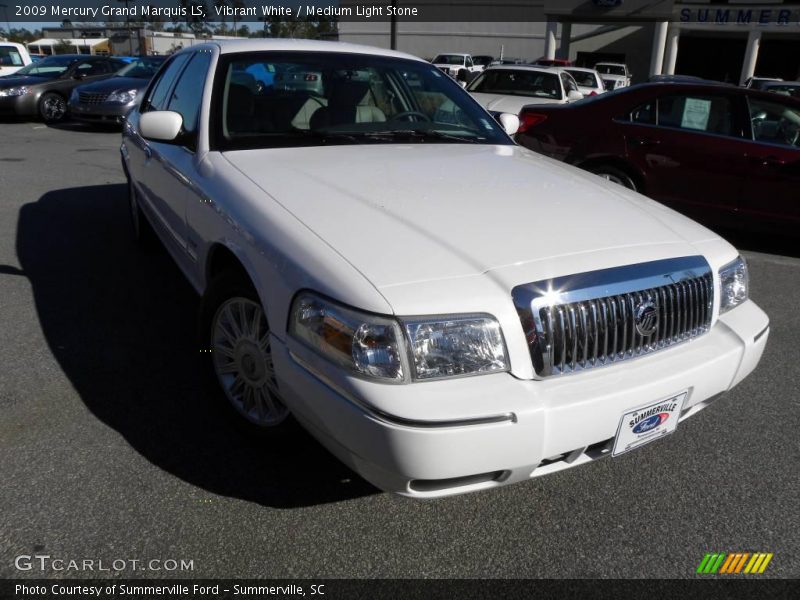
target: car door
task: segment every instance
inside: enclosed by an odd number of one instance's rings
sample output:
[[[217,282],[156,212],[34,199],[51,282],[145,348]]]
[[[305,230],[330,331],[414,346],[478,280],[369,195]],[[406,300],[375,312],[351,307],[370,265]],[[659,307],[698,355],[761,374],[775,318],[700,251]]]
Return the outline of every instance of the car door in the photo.
[[[665,93],[636,107],[624,118],[623,133],[626,157],[645,176],[644,193],[650,197],[705,220],[727,222],[733,219],[744,178],[746,143],[744,138],[741,112],[743,99],[739,95],[703,91],[687,93]]]
[[[797,103],[782,102],[779,98],[765,100],[759,97],[748,96],[748,113],[751,120],[752,141],[748,141],[746,150],[748,169],[740,202],[740,211],[748,218],[780,224],[795,234],[800,226],[800,110]]]
[[[180,75],[176,84],[169,93],[167,110],[179,113],[183,120],[182,130],[176,143],[152,143],[154,157],[162,171],[162,176],[157,179],[159,188],[156,192],[165,202],[180,234],[181,248],[185,250],[187,276],[193,279],[196,275],[193,265],[197,257],[197,242],[191,237],[188,216],[190,205],[197,208],[204,200],[205,196],[199,184],[205,178],[198,170],[197,146],[200,129],[200,113],[205,85],[212,57],[211,52],[203,50],[194,53]]]
[[[138,197],[143,210],[151,216],[150,220],[162,235],[166,245],[185,250],[185,225],[182,209],[175,211],[175,206],[164,193],[170,187],[163,181],[170,176],[166,173],[160,160],[159,150],[164,148],[166,144],[144,139],[139,132],[134,118],[132,125],[125,128],[123,150],[128,156],[127,164],[132,180],[136,184]],[[152,81],[139,108],[140,113],[167,109],[171,92],[177,81],[178,76],[186,65],[191,55],[187,53],[181,53],[170,59]]]

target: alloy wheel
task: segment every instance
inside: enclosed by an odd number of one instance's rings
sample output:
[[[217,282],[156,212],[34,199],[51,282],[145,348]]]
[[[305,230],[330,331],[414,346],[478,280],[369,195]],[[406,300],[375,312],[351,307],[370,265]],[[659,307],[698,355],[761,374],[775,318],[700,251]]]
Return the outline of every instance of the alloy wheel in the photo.
[[[289,415],[289,410],[280,399],[270,347],[270,334],[262,307],[250,299],[236,296],[228,299],[219,306],[212,321],[211,334],[213,365],[217,378],[228,400],[241,415],[253,424],[262,427],[273,427],[281,424]]]

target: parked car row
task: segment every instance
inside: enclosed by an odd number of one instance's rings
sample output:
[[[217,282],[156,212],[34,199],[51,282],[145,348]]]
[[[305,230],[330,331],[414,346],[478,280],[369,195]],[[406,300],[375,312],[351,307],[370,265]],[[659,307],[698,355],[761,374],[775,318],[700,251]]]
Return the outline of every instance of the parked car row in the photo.
[[[165,58],[155,56],[126,59],[118,57],[73,54],[50,56],[34,63],[28,59],[27,65],[19,68],[12,74],[0,77],[0,114],[27,117],[37,117],[48,123],[55,123],[64,120],[69,115],[83,120],[110,121],[119,122],[135,103],[136,94],[142,90]]]
[[[503,112],[495,122],[466,91],[434,65],[402,53],[347,44],[277,39],[206,43],[170,56],[124,123],[121,150],[134,233],[140,240],[159,239],[201,296],[202,355],[223,403],[243,426],[280,440],[297,421],[358,474],[382,489],[417,498],[430,498],[502,486],[625,453],[665,436],[746,377],[758,364],[769,334],[769,319],[748,296],[747,266],[732,246],[700,225],[640,195],[520,147],[511,138],[519,126],[518,116]],[[768,137],[775,148],[788,141],[787,114],[763,99],[756,111],[742,114],[733,109],[745,95],[717,103],[716,89],[690,89],[680,99],[660,95],[666,84],[609,92],[569,104],[532,106],[545,117],[519,134],[520,143],[537,140],[539,151],[558,155],[562,144],[583,148],[622,127],[633,127],[632,146],[651,153],[660,130],[700,132],[710,145],[742,127]],[[532,87],[552,77],[563,96],[568,72],[500,67],[485,70],[481,76],[525,78]],[[248,84],[247,72],[306,74],[271,85]],[[654,158],[668,171],[673,157]]]

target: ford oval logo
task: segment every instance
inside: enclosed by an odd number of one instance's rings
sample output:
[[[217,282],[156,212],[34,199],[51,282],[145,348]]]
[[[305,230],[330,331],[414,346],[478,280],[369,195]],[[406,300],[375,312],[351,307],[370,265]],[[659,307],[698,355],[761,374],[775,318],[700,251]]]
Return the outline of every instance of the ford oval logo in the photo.
[[[634,314],[635,326],[638,333],[644,337],[648,337],[652,335],[657,331],[659,322],[658,308],[653,300],[648,300],[638,305]]]
[[[639,422],[633,429],[633,433],[637,434],[644,433],[653,429],[666,421],[669,417],[669,413],[661,413],[659,414],[653,415]]]

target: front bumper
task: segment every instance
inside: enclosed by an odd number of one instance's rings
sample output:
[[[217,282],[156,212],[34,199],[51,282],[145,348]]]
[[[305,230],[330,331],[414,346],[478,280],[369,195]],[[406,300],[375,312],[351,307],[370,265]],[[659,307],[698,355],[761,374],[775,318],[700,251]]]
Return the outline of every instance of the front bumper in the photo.
[[[71,118],[79,121],[103,123],[122,123],[127,115],[135,106],[135,102],[126,104],[112,103],[87,104],[79,103],[69,103],[69,110]]]
[[[15,115],[18,116],[32,116],[38,114],[37,106],[39,94],[27,94],[22,96],[4,96],[0,97],[0,115],[9,116]]]
[[[272,348],[281,393],[299,421],[340,459],[380,489],[412,497],[432,498],[514,483],[588,462],[609,454],[622,414],[633,409],[689,390],[680,420],[695,414],[748,375],[759,362],[768,338],[768,317],[751,301],[722,316],[708,333],[692,341],[604,369],[539,381],[518,379],[508,373],[404,385],[379,384],[352,377],[345,377],[290,339],[287,345],[274,338]],[[450,413],[434,410],[435,418],[421,419],[403,412],[410,399],[434,407],[449,407]],[[482,404],[484,413],[457,413],[458,405],[473,406]]]

